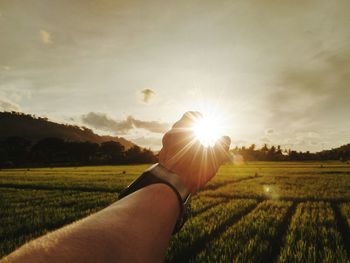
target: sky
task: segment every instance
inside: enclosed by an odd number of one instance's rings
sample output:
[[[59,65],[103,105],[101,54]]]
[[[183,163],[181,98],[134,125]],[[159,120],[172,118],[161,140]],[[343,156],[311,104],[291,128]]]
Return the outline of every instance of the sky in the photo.
[[[197,110],[214,113],[225,121],[225,131],[232,139],[233,145],[265,144],[279,144],[284,148],[315,151],[339,146],[350,142],[350,15],[350,1],[344,0],[294,1],[250,0],[232,1],[191,1],[75,0],[0,0],[0,110],[13,110],[47,117],[55,121],[87,126],[100,134],[122,136],[142,146],[160,150],[162,134],[187,110]]]

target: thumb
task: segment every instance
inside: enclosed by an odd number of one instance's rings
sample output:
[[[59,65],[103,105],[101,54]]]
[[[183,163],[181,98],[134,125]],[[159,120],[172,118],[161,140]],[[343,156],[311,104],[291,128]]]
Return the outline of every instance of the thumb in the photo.
[[[229,136],[222,136],[216,143],[214,147],[214,151],[216,156],[219,161],[220,159],[220,163],[224,163],[229,160],[230,156],[229,155],[229,150],[231,142],[231,140]]]

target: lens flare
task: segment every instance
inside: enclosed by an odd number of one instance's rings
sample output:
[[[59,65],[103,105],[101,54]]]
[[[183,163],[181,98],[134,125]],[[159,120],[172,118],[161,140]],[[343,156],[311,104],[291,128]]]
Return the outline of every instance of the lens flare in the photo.
[[[203,146],[207,147],[214,146],[216,142],[223,134],[222,126],[219,119],[214,116],[209,115],[205,115],[205,116],[198,118],[195,122],[193,127],[193,131],[196,137],[200,142]]]

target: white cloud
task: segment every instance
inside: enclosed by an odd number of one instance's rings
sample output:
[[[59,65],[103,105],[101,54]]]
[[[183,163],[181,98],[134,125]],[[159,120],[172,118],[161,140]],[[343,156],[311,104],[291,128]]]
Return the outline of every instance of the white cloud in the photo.
[[[162,133],[166,132],[169,128],[170,124],[156,121],[145,121],[136,119],[132,116],[128,116],[125,120],[116,120],[104,113],[94,112],[90,112],[87,114],[82,116],[81,118],[84,124],[96,129],[105,131],[109,131],[113,132],[117,134],[126,134],[130,131],[134,129],[143,129],[153,133]]]

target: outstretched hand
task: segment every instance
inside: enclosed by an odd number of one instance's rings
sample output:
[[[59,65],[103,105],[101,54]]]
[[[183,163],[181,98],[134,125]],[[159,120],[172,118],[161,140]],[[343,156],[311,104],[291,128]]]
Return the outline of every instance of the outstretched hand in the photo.
[[[174,124],[170,131],[165,134],[163,138],[163,147],[159,154],[159,162],[162,166],[178,175],[185,186],[193,193],[197,191],[207,183],[216,173],[220,166],[229,159],[229,149],[231,141],[230,137],[224,136],[217,140],[214,146],[204,147],[195,135],[193,129],[195,122],[203,116],[198,112],[186,112],[179,121]]]

